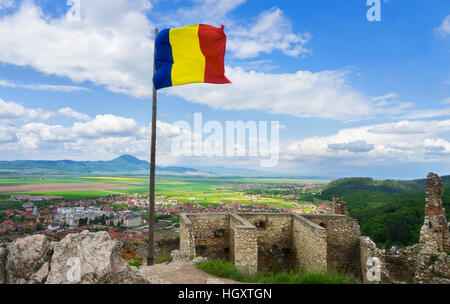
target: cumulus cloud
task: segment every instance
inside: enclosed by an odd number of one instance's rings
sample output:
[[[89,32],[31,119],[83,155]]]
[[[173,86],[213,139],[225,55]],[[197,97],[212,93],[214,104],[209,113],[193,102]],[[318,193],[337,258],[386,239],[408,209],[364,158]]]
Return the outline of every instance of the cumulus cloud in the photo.
[[[24,119],[22,120],[40,119],[45,120],[49,118],[55,114],[49,111],[42,110],[41,108],[34,109],[30,109],[26,108],[19,104],[11,101],[9,102],[5,101],[0,98],[0,119]]]
[[[68,117],[74,118],[78,120],[80,120],[87,121],[91,119],[88,115],[78,112],[75,111],[69,107],[66,107],[61,109],[57,112]]]
[[[45,15],[40,8],[32,1],[24,1],[14,14],[7,15],[0,17],[0,36],[2,40],[0,47],[0,61],[6,63],[22,66],[30,66],[37,70],[47,74],[53,74],[69,78],[76,82],[90,81],[98,85],[103,85],[110,91],[123,93],[138,97],[144,97],[150,94],[149,82],[151,78],[153,46],[151,35],[152,24],[148,20],[145,14],[151,6],[147,0],[143,0],[130,2],[125,0],[110,1],[106,0],[90,0],[81,2],[81,21],[68,21],[64,15],[55,18]],[[22,27],[27,24],[27,31]]]
[[[378,100],[374,100],[354,89],[348,84],[346,72],[338,71],[326,71],[314,73],[309,71],[300,71],[290,74],[270,74],[253,71],[246,71],[240,68],[227,67],[226,72],[233,83],[228,85],[199,85],[195,84],[187,86],[174,87],[169,90],[160,90],[167,94],[182,97],[191,102],[205,104],[217,109],[232,110],[247,110],[254,109],[277,114],[293,115],[299,117],[316,117],[339,120],[360,120],[380,115],[402,113],[411,106],[407,104],[377,104]]]
[[[14,0],[0,0],[0,10],[10,8],[14,5]]]
[[[0,124],[0,144],[7,143],[15,142],[19,139],[18,138],[16,134],[16,129],[14,126],[6,124]]]
[[[271,53],[277,49],[286,55],[296,57],[300,55],[304,55],[312,52],[304,47],[312,39],[312,35],[308,32],[300,33],[294,33],[292,30],[292,25],[289,19],[285,17],[283,11],[276,7],[261,13],[258,17],[255,23],[244,27],[239,26],[230,29],[229,36],[228,49],[232,52],[234,57],[243,59],[256,57],[263,53]]]
[[[262,54],[268,54],[278,50],[286,55],[295,57],[312,52],[304,47],[311,40],[312,36],[309,32],[295,33],[292,28],[292,23],[283,11],[276,7],[264,11],[254,18],[250,18],[250,20],[238,20],[229,17],[229,14],[236,8],[246,2],[245,0],[203,0],[201,1],[195,1],[195,5],[180,8],[162,19],[164,23],[170,26],[182,26],[186,24],[191,24],[204,23],[219,26],[222,24],[226,25],[226,32],[228,40],[227,47],[233,57],[241,59],[255,58]]]
[[[133,119],[121,117],[110,114],[106,114],[104,115],[98,115],[92,120],[84,123],[78,122],[73,125],[72,130],[75,135],[80,137],[91,138],[97,138],[107,136],[124,136],[133,135],[137,130],[137,122]]]
[[[307,160],[313,162],[318,162],[329,159],[335,159],[337,164],[343,161],[354,164],[365,165],[375,162],[406,161],[420,162],[434,160],[442,160],[445,154],[450,152],[450,144],[443,138],[438,137],[450,133],[450,120],[441,121],[405,121],[343,129],[335,134],[328,136],[316,136],[283,144],[289,148],[282,150],[282,157],[287,160]]]
[[[436,27],[436,32],[439,36],[444,37],[450,35],[450,15],[446,16],[441,25],[437,28]]]

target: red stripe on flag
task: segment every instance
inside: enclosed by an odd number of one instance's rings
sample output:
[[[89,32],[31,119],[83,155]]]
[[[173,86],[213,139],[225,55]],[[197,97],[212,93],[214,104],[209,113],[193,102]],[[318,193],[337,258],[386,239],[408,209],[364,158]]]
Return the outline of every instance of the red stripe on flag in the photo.
[[[200,24],[198,32],[200,44],[200,48],[205,58],[206,63],[205,74],[205,78],[204,82],[207,83],[222,84],[231,83],[224,74],[224,61],[226,46],[226,36],[222,28],[218,28],[208,25]]]

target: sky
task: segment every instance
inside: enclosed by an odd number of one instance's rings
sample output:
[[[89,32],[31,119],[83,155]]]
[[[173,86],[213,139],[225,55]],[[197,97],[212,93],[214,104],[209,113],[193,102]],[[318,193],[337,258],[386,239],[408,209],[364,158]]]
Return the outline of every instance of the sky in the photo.
[[[355,0],[276,1],[260,0],[152,0],[0,0],[0,160],[34,159],[110,160],[122,154],[131,154],[149,160],[154,30],[202,23],[217,26],[224,25],[227,37],[226,74],[232,85],[193,84],[163,89],[158,92],[157,166],[222,166],[314,176],[369,176],[375,178],[423,178],[431,171],[441,175],[450,175],[450,2],[446,0],[380,0],[380,21],[368,21],[367,13],[377,1]],[[227,121],[279,122],[279,145],[271,148],[279,157],[276,166],[261,168],[262,155],[224,156],[202,154],[194,156],[174,154],[173,141],[185,131],[198,138],[198,133],[181,130],[177,122],[184,121],[193,126],[195,113],[201,113],[203,121],[216,121],[225,127]],[[249,143],[259,141],[249,133]]]

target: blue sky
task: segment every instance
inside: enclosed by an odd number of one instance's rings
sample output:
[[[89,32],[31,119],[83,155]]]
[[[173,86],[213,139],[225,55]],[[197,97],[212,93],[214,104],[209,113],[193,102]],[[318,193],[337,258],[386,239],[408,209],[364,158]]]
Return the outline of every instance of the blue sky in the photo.
[[[258,157],[192,157],[171,155],[171,143],[179,131],[174,123],[182,119],[192,124],[194,113],[202,113],[204,121],[280,121],[280,135],[279,165],[264,170],[295,173],[299,175],[362,176],[404,178],[424,177],[430,170],[442,175],[450,173],[450,3],[445,0],[381,0],[381,21],[369,22],[365,15],[369,7],[364,0],[268,1],[240,0],[150,1],[100,0],[80,1],[81,17],[80,21],[71,21],[65,16],[70,8],[65,1],[35,0],[24,1],[0,0],[0,159],[52,159],[107,160],[126,152],[148,160],[151,82],[154,28],[174,27],[202,23],[218,26],[224,23],[227,37],[226,73],[233,85],[190,85],[160,90],[158,108],[158,164],[192,166],[216,165],[260,169]]]

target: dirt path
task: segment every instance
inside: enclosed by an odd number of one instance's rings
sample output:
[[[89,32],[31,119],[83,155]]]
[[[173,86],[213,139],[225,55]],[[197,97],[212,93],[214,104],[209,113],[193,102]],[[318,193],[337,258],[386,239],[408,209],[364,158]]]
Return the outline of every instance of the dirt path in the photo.
[[[147,277],[156,277],[164,280],[168,283],[175,284],[204,284],[207,280],[211,283],[218,284],[216,283],[231,284],[241,284],[243,283],[228,279],[215,277],[211,275],[196,268],[194,264],[188,263],[171,263],[169,264],[158,264],[151,266],[144,266],[140,268],[142,274]]]

